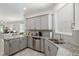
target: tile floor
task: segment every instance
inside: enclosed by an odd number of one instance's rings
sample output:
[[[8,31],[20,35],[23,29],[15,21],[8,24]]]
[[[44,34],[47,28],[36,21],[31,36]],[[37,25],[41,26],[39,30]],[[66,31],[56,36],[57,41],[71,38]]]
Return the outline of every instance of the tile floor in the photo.
[[[44,54],[31,49],[27,48],[28,49],[25,49],[22,51],[12,56],[44,56]]]

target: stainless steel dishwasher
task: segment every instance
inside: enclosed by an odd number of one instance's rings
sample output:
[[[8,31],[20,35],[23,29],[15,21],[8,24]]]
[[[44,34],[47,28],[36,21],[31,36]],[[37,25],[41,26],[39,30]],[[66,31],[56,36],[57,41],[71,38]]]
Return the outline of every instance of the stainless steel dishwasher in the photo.
[[[33,37],[33,49],[40,51],[41,51],[41,39],[39,38]]]

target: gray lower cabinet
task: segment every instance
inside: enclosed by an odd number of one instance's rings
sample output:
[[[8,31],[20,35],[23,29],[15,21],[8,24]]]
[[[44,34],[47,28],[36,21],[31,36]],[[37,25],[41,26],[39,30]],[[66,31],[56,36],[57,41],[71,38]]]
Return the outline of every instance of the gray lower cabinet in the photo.
[[[27,47],[27,43],[29,48],[32,48],[33,49],[35,48],[37,50],[45,53],[46,56],[47,55],[47,56],[56,56],[57,55],[58,47],[55,46],[54,44],[47,40],[42,38],[42,39],[39,40],[35,40],[35,43],[33,42],[33,38],[29,36],[28,36],[28,38],[25,38],[25,37],[20,37],[20,38],[13,38],[13,39],[6,40],[6,39],[4,40],[4,55],[10,55],[17,52]],[[29,40],[27,41],[27,39]],[[28,42],[28,43],[27,42]],[[33,43],[34,43],[34,44]],[[33,46],[34,45],[34,46]]]
[[[20,43],[20,49],[23,49],[27,47],[27,41],[26,37],[21,37],[19,41]]]
[[[9,42],[9,50],[10,52],[9,53],[10,55],[20,50],[19,43],[19,38],[14,38],[16,39],[11,39]]]
[[[28,36],[28,46],[29,48],[33,48],[33,38],[30,36]]]
[[[44,54],[45,50],[44,47],[45,49],[45,39],[41,39],[41,52],[43,52]]]
[[[57,47],[53,44],[46,40],[45,41],[45,55],[50,56],[56,56],[57,55],[58,47]]]
[[[27,38],[25,37],[18,37],[20,38],[15,38],[7,40],[8,39],[4,39],[4,55],[10,55],[15,53],[27,47]]]
[[[9,40],[4,39],[4,55],[9,55]]]

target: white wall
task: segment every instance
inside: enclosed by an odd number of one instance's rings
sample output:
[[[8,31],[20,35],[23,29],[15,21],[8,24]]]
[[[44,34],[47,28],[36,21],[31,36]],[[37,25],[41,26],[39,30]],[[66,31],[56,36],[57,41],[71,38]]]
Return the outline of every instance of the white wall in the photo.
[[[54,28],[55,28],[55,35],[54,35],[54,38],[56,38],[56,39],[60,39],[60,33],[62,36],[61,37],[62,39],[64,39],[65,42],[69,42],[70,43],[72,42],[72,29],[71,29],[72,20],[73,20],[73,4],[66,4],[62,6],[62,8],[60,8],[54,13],[56,15],[54,15],[54,19],[55,21],[54,22],[55,25],[54,25]],[[66,8],[62,10],[62,8]],[[59,12],[61,13],[59,14]],[[59,6],[60,7],[60,6]],[[63,11],[64,10],[64,11]],[[60,12],[61,11],[61,12]],[[61,17],[61,18],[60,17]],[[64,21],[64,22],[63,22]],[[59,23],[60,22],[60,23]],[[66,23],[67,22],[67,23]]]
[[[75,3],[75,16],[74,14],[75,18],[75,29],[79,30],[79,3]]]
[[[14,25],[14,29],[18,32],[20,32],[20,24],[25,24],[25,21],[12,21],[14,22],[9,22],[5,25],[9,27],[12,25]]]
[[[72,4],[68,4],[61,9],[62,10],[57,11],[57,13],[55,14],[57,17],[58,18],[54,20],[56,20],[56,23],[57,27],[56,32],[61,32],[66,33],[64,32],[68,33],[72,33],[72,28],[71,27],[73,19],[73,4],[71,3]]]

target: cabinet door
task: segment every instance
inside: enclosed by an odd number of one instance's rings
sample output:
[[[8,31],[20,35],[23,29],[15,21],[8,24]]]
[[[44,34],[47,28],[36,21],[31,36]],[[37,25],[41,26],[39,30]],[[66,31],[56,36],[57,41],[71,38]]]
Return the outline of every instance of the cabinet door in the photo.
[[[40,16],[36,17],[34,18],[36,18],[35,21],[35,27],[36,29],[40,29],[40,24],[41,26],[40,21]]]
[[[28,30],[29,29],[28,20],[27,18],[26,20],[26,30]]]
[[[25,37],[21,37],[20,40],[20,49],[22,49],[26,48],[26,44],[27,40],[26,41]]]
[[[45,46],[45,40],[43,39],[41,39],[41,52],[45,52],[45,48],[44,50]]]
[[[28,37],[28,46],[29,48],[33,48],[33,38],[29,36]]]
[[[4,40],[4,55],[9,55],[9,40]]]
[[[57,55],[58,47],[57,47],[51,43],[46,40],[45,41],[45,54],[48,56],[56,56]]]
[[[48,15],[45,15],[41,16],[41,29],[49,29],[48,26]]]
[[[10,54],[12,54],[18,51],[19,51],[19,38],[15,38],[17,39],[11,39],[9,43],[10,50]]]
[[[35,29],[35,19],[34,18],[30,18],[30,29]]]
[[[45,55],[48,56],[49,56],[49,47],[48,42],[49,41],[45,40]]]
[[[30,19],[27,19],[26,21],[27,25],[26,23],[27,27],[25,28],[29,30],[31,28],[31,24]]]
[[[48,50],[49,48],[49,55],[52,56],[56,56],[57,54],[58,48],[54,45],[50,43],[48,44],[49,46]]]

